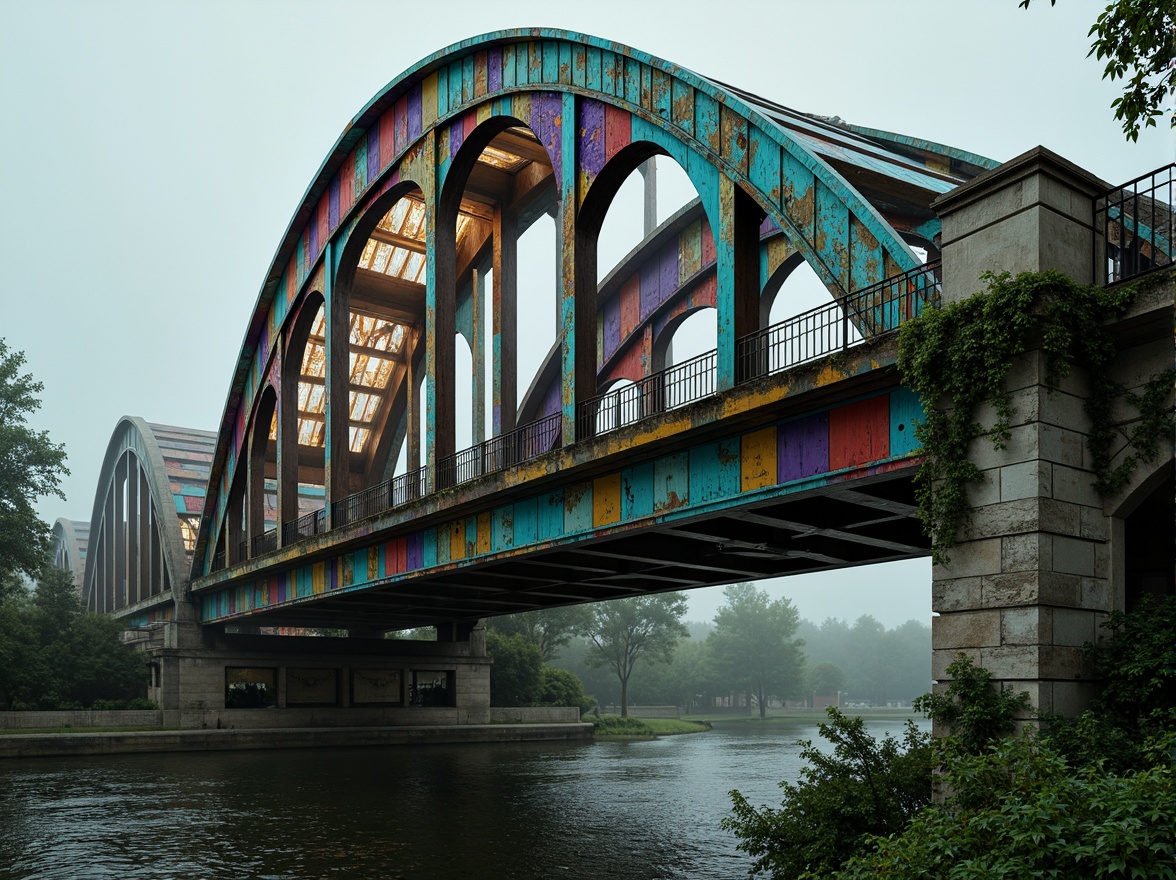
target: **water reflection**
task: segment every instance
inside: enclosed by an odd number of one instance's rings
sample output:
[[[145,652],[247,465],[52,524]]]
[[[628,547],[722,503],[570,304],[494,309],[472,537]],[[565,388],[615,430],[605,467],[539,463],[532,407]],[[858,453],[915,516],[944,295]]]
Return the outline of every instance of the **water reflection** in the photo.
[[[796,778],[800,765],[796,739],[816,737],[813,724],[723,725],[706,734],[634,743],[480,745],[155,755],[0,762],[0,877],[16,880],[78,880],[82,878],[409,878],[598,878],[602,871],[615,878],[728,878],[745,876],[748,862],[718,823],[729,810],[728,790],[738,787],[754,803],[778,803],[778,781]],[[901,730],[897,723],[872,725],[874,731]]]

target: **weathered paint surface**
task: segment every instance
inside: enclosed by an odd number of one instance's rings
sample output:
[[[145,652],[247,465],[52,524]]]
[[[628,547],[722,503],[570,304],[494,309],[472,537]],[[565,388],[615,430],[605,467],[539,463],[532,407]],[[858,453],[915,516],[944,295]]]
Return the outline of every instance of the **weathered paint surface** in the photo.
[[[200,616],[204,622],[220,621],[342,590],[361,589],[507,555],[521,554],[607,534],[611,529],[675,520],[913,465],[916,449],[905,440],[921,411],[910,392],[902,388],[634,464],[586,482],[579,481],[432,528],[422,529],[260,580],[201,595]],[[905,438],[892,449],[891,435]]]
[[[351,147],[338,150],[311,187],[263,288],[230,388],[210,490],[216,497],[216,511],[205,511],[200,547],[208,564],[238,463],[255,400],[270,369],[271,354],[297,301],[307,290],[321,289],[339,267],[324,264],[323,255],[331,241],[341,242],[368,205],[402,181],[414,181],[432,200],[455,154],[474,127],[497,113],[527,122],[547,149],[565,202],[581,203],[608,162],[628,145],[642,139],[669,154],[684,168],[702,199],[710,228],[724,229],[730,208],[719,195],[733,183],[745,190],[830,286],[845,290],[915,266],[914,257],[878,212],[825,163],[830,158],[858,164],[928,188],[951,186],[932,174],[872,155],[864,156],[803,133],[803,127],[784,128],[738,96],[673,65],[627,47],[559,30],[495,33],[438,53],[412,68],[375,98],[343,139]],[[730,241],[720,234],[715,298],[719,308],[720,387],[729,386],[734,335],[726,295],[732,270],[725,259]],[[678,248],[676,266],[664,265],[655,282],[658,297],[675,274],[678,288],[693,270],[696,252],[699,270],[717,259],[714,239],[702,230],[697,249]],[[633,323],[633,306],[622,303],[605,321],[608,331],[601,344],[615,352]],[[637,287],[639,321],[647,318],[654,293],[643,283]],[[443,143],[437,162],[420,160],[425,143]],[[565,428],[572,423],[573,396],[564,396]],[[564,209],[563,227],[574,221],[574,206]],[[574,337],[565,313],[565,338]],[[565,286],[570,275],[565,246]]]

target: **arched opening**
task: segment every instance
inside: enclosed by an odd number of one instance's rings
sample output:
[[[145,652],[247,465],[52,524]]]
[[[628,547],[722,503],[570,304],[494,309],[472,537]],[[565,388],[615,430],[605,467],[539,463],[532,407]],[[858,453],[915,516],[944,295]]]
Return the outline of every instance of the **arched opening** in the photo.
[[[1176,526],[1171,515],[1172,500],[1176,491],[1176,481],[1172,465],[1168,463],[1156,474],[1154,479],[1148,480],[1124,507],[1134,507],[1123,519],[1123,546],[1122,550],[1124,595],[1121,600],[1123,610],[1131,612],[1148,596],[1158,600],[1174,594],[1172,573],[1176,564]]]
[[[278,547],[276,502],[277,470],[276,406],[277,395],[272,385],[267,385],[260,397],[254,414],[248,451],[247,529],[249,541],[246,554],[251,557],[273,551]]]
[[[591,326],[594,331],[599,324],[599,357],[594,364],[590,397],[578,392],[578,433],[583,437],[627,423],[627,419],[649,416],[668,406],[666,368],[675,366],[674,357],[666,358],[671,338],[687,314],[716,305],[717,286],[715,241],[708,218],[700,206],[679,211],[649,238],[633,203],[641,192],[641,169],[656,156],[659,179],[668,179],[674,183],[675,197],[666,207],[698,200],[687,173],[654,145],[640,142],[619,151],[600,173],[585,198],[577,226],[577,298],[584,291],[589,302],[600,304]],[[682,350],[705,356],[685,370],[691,378],[675,386],[676,405],[713,393],[715,385],[715,334],[713,328],[702,344],[695,339],[701,322],[691,322]],[[635,374],[642,377],[632,386],[615,384],[601,394],[595,394],[597,377],[614,379]],[[606,273],[599,268],[623,253],[620,263]]]

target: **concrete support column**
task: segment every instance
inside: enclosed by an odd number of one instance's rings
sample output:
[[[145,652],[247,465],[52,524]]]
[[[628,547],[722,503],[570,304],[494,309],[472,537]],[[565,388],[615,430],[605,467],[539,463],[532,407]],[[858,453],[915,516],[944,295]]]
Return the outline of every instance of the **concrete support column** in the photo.
[[[1094,488],[1085,441],[1084,378],[1076,372],[1053,391],[1044,384],[1044,353],[1032,350],[1015,361],[1007,379],[1014,410],[1008,447],[995,451],[987,439],[975,440],[969,454],[984,476],[971,492],[973,514],[950,553],[950,562],[933,569],[933,677],[944,682],[948,665],[961,652],[988,670],[999,684],[1028,692],[1040,710],[1070,715],[1082,711],[1092,691],[1082,661],[1081,645],[1096,638],[1098,625],[1112,608],[1109,546],[1111,523]],[[1060,270],[1082,282],[1090,282],[1096,243],[1091,199],[1105,184],[1040,146],[940,198],[934,205],[943,221],[944,303],[958,301],[981,289],[981,272]],[[978,413],[980,423],[992,423],[992,411]]]

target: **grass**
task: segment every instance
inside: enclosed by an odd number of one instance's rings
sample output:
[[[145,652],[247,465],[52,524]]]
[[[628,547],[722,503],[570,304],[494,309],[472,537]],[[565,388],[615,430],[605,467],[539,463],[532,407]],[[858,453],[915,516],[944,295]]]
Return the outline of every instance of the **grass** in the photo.
[[[585,720],[591,720],[594,725],[594,735],[597,739],[620,740],[647,740],[662,736],[701,732],[711,729],[707,722],[687,721],[670,718],[645,718],[623,717],[615,715],[602,715],[598,717],[585,716]]]

